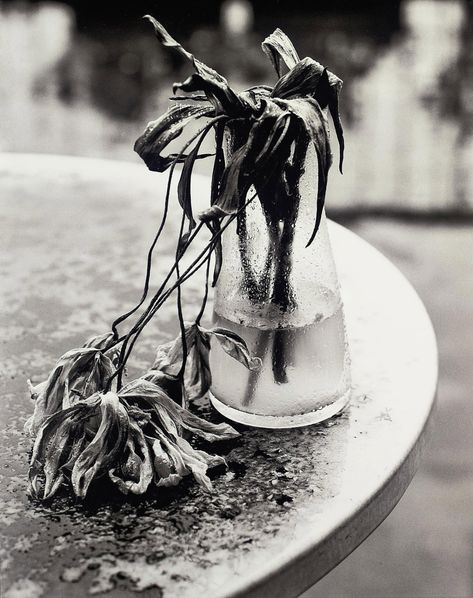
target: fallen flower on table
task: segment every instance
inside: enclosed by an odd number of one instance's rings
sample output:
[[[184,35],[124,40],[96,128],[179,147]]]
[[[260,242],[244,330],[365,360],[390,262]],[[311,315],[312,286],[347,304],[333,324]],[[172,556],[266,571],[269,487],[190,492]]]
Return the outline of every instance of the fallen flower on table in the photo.
[[[60,410],[73,404],[80,399],[86,397],[103,388],[109,378],[115,371],[115,363],[118,351],[113,345],[113,336],[111,332],[106,334],[90,338],[83,347],[70,350],[60,357],[54,368],[46,380],[34,386],[28,381],[29,390],[32,398],[35,402],[34,414],[28,419],[25,425],[25,430],[32,435],[37,432],[44,419]]]
[[[152,368],[141,377],[130,382],[116,392],[105,390],[110,378],[117,369],[104,353],[113,349],[111,339],[100,343],[94,337],[85,346],[93,355],[85,367],[81,357],[90,353],[75,349],[62,356],[38,394],[45,399],[37,404],[28,430],[37,430],[29,471],[29,492],[32,497],[44,500],[52,498],[63,484],[70,484],[76,497],[85,498],[94,479],[107,475],[122,493],[144,494],[151,486],[175,486],[190,473],[200,485],[209,491],[213,488],[206,470],[225,463],[225,458],[194,448],[184,436],[198,436],[210,442],[235,438],[240,434],[226,423],[214,424],[199,417],[179,404],[184,396],[203,397],[212,383],[208,360],[211,334],[219,339],[228,353],[249,367],[259,367],[258,360],[251,357],[243,339],[224,329],[207,330],[194,323],[187,326],[190,350],[191,375],[187,377],[177,371],[183,358],[180,337],[158,349],[158,356]],[[68,388],[75,389],[71,400]],[[50,412],[54,405],[57,411]]]
[[[138,379],[126,386],[118,393],[112,392],[98,393],[48,417],[38,432],[34,445],[30,468],[29,485],[30,494],[35,498],[48,499],[54,495],[63,483],[70,482],[75,495],[80,498],[85,498],[93,480],[106,474],[121,492],[139,494],[146,492],[152,482],[157,486],[174,486],[191,473],[200,484],[210,491],[212,487],[206,469],[225,463],[224,458],[195,449],[182,435],[187,432],[210,441],[234,438],[240,435],[229,424],[214,424],[202,419],[176,404],[163,389],[152,382]]]

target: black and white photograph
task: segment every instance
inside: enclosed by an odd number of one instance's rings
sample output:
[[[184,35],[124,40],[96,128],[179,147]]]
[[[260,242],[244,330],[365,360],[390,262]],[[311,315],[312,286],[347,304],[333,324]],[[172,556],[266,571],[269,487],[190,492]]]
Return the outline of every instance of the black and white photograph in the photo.
[[[473,598],[473,2],[469,0],[215,0],[120,0],[110,3],[87,0],[0,0],[0,598]]]

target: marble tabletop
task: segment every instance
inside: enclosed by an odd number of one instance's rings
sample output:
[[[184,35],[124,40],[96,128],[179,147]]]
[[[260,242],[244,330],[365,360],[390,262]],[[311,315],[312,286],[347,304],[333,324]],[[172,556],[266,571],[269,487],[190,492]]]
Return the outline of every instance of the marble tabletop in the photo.
[[[433,408],[437,379],[437,357],[435,337],[427,313],[412,287],[387,259],[347,229],[330,222],[330,232],[343,294],[352,359],[353,395],[349,409],[323,425],[283,431],[243,429],[240,439],[220,444],[215,450],[226,456],[229,468],[213,472],[214,494],[208,494],[188,480],[176,489],[165,489],[144,499],[119,500],[114,496],[78,503],[65,494],[47,506],[33,503],[25,496],[30,441],[21,430],[33,407],[26,390],[26,379],[43,380],[60,354],[83,343],[89,335],[107,331],[114,317],[136,302],[141,290],[146,252],[161,214],[165,179],[139,164],[42,155],[0,154],[1,273],[0,334],[1,345],[0,520],[2,567],[0,592],[4,598],[71,597],[107,593],[120,598],[141,591],[145,597],[295,597],[332,569],[371,533],[398,502],[415,473]],[[143,337],[130,370],[148,367],[156,344],[177,334],[172,301]],[[189,309],[200,304],[200,280],[189,280],[184,297]],[[171,218],[159,252],[170,255],[178,218]],[[157,282],[169,266],[165,258],[155,262],[153,280]],[[208,182],[203,176],[196,181],[196,195],[207,196]],[[198,409],[217,420],[207,403]],[[177,214],[176,200],[171,211]]]

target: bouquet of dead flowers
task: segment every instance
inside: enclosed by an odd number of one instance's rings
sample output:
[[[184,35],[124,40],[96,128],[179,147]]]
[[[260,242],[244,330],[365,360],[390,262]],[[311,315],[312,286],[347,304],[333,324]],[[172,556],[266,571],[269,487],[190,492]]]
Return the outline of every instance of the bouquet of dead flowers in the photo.
[[[239,434],[227,423],[214,424],[193,414],[188,408],[193,401],[206,395],[211,385],[209,354],[212,341],[219,343],[226,352],[253,371],[261,366],[259,358],[251,356],[244,339],[224,328],[205,329],[200,323],[207,303],[211,263],[213,259],[213,286],[217,281],[222,261],[221,236],[230,223],[244,214],[246,206],[257,197],[263,204],[272,191],[272,174],[281,169],[295,151],[300,157],[311,143],[316,149],[318,168],[318,188],[315,196],[317,208],[311,243],[317,233],[324,203],[327,175],[331,160],[326,109],[331,113],[340,146],[340,170],[343,156],[343,135],[338,112],[338,95],[342,81],[311,58],[300,59],[288,37],[279,28],[263,42],[262,47],[274,65],[278,78],[274,87],[260,86],[238,93],[231,89],[226,79],[194,57],[169,35],[159,22],[148,16],[161,43],[178,52],[191,62],[195,72],[183,82],[174,85],[173,105],[164,115],[149,124],[134,146],[150,170],[169,173],[162,220],[148,253],[143,293],[137,305],[114,321],[110,332],[90,339],[85,344],[64,354],[44,382],[30,387],[31,396],[35,401],[34,413],[26,424],[26,431],[35,436],[29,475],[31,496],[42,499],[51,498],[63,485],[70,485],[76,497],[85,498],[95,478],[106,476],[124,493],[142,494],[152,487],[173,486],[190,473],[204,488],[211,489],[207,469],[225,462],[223,458],[194,448],[188,440],[193,435],[211,442],[235,437]],[[131,382],[122,383],[126,364],[143,329],[173,292],[177,295],[177,311],[181,334],[173,341],[158,347],[155,361],[147,372]],[[174,263],[154,295],[149,299],[150,278],[154,252],[166,223],[173,175],[178,163],[183,163],[177,190],[182,213]],[[200,152],[203,141],[211,131],[216,135],[210,206],[195,219],[191,194],[191,177],[196,160],[211,157]],[[182,288],[187,279],[203,266],[206,273],[201,310],[193,323],[185,323],[182,312]],[[198,133],[191,137],[177,154],[162,155],[169,143],[180,136],[187,124],[197,120],[203,123]],[[210,238],[198,256],[181,272],[181,260],[193,240],[207,228]],[[223,137],[228,128],[239,132],[239,143],[229,158],[224,156]],[[287,207],[266,202],[265,207],[276,220]],[[146,303],[146,307],[125,333],[118,329]],[[283,75],[283,63],[289,71]],[[286,184],[292,184],[288,174]]]

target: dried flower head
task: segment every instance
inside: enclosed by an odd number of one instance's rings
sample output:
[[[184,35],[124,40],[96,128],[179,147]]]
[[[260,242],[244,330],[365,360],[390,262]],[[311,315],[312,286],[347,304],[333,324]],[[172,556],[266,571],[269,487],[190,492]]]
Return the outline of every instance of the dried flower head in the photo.
[[[157,486],[176,485],[185,476],[192,474],[199,484],[210,490],[212,486],[207,474],[207,468],[226,463],[222,457],[210,455],[192,447],[182,434],[199,436],[209,441],[233,438],[239,434],[228,424],[213,424],[202,419],[176,404],[161,387],[146,379],[137,379],[124,387],[120,392],[96,393],[89,398],[49,416],[40,428],[34,445],[30,468],[29,483],[30,494],[35,498],[50,499],[64,483],[70,483],[75,495],[80,498],[85,498],[93,481],[102,476],[108,476],[122,493],[144,494],[152,483]]]
[[[34,386],[28,381],[31,397],[35,402],[34,414],[29,418],[25,425],[25,430],[32,435],[37,432],[44,419],[62,409],[70,406],[79,400],[88,397],[94,393],[105,388],[109,379],[115,371],[116,347],[107,353],[113,343],[113,333],[108,333],[103,335],[92,337],[80,348],[70,350],[60,357],[51,373],[45,381]]]

